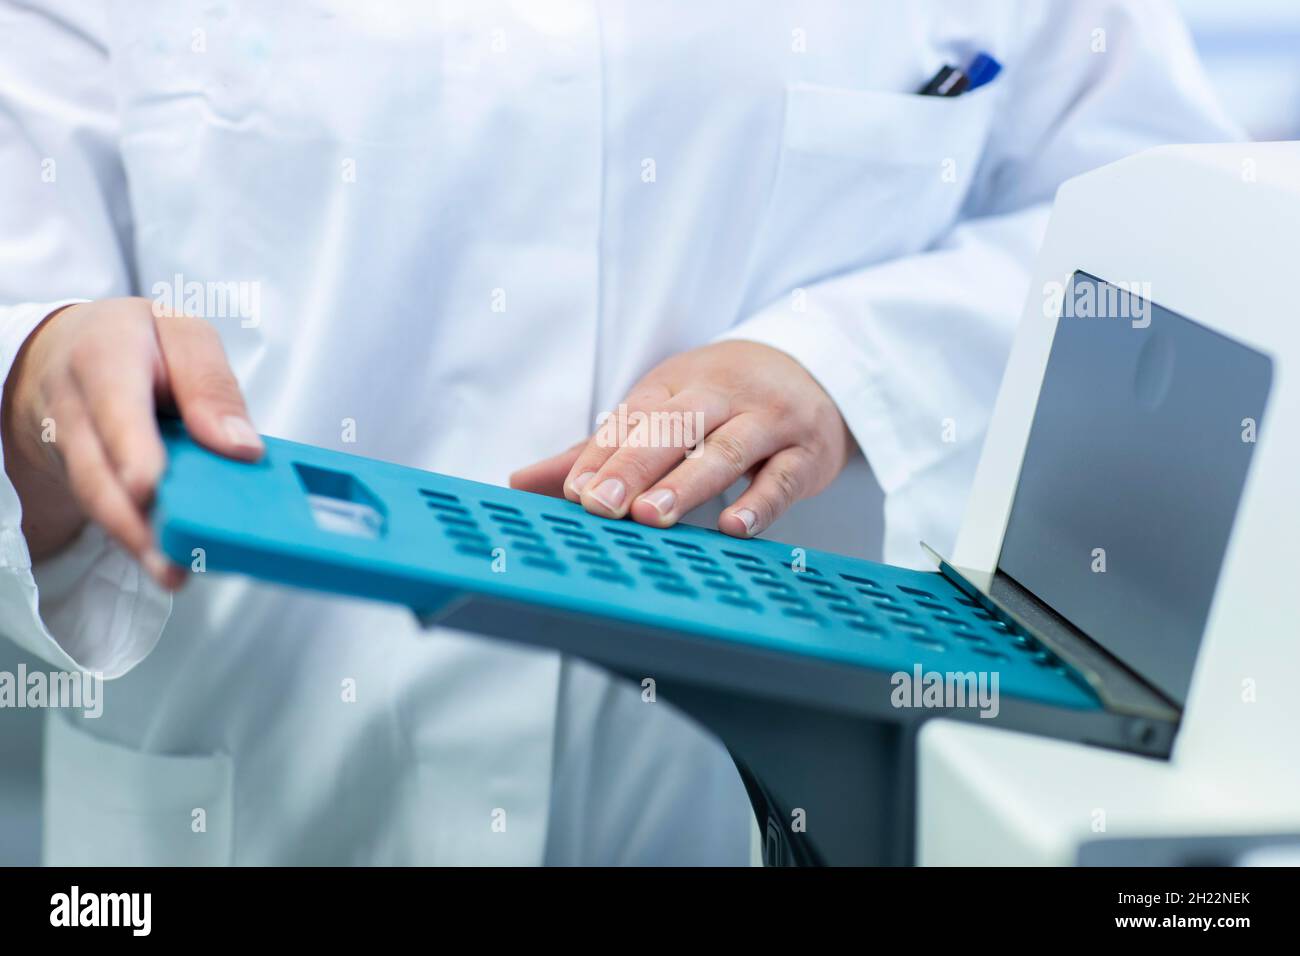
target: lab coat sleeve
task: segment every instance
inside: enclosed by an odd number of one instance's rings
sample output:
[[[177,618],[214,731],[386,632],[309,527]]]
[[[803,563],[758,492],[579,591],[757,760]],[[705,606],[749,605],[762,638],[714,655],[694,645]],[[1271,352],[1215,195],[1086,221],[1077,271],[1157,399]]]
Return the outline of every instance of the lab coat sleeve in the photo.
[[[104,42],[105,5],[74,0],[50,0],[37,6],[0,0],[0,182],[6,186],[0,207],[0,383],[5,382],[22,344],[45,317],[69,302],[130,294],[130,233],[125,176],[116,150],[116,125],[109,62]],[[170,610],[170,598],[97,528],[91,527],[55,558],[33,566],[21,526],[21,505],[7,474],[0,469],[0,634],[57,667],[101,672],[106,677],[120,676],[141,660],[155,646]]]
[[[1070,177],[1151,146],[1174,142],[1207,142],[1238,138],[1238,132],[1216,103],[1176,11],[1167,3],[1104,2],[1026,5],[1037,13],[1006,57],[998,109],[959,220],[929,249],[816,282],[743,318],[723,338],[752,340],[778,348],[803,364],[835,400],[886,496],[886,559],[900,563],[917,564],[919,538],[943,549],[954,539],[1011,341],[1029,288],[1033,263],[1056,188]]]

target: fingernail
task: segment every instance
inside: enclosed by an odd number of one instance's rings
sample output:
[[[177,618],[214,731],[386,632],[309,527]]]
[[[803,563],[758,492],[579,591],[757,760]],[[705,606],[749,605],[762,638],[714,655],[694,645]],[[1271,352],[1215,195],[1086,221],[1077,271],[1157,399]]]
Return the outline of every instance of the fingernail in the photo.
[[[595,476],[595,472],[584,472],[571,481],[571,487],[574,492],[580,494],[582,490],[586,487]]]
[[[747,535],[754,535],[757,521],[757,515],[750,509],[737,509],[733,514],[742,521],[746,529]]]
[[[119,471],[119,480],[130,496],[138,503],[142,504],[146,502],[152,494],[154,482],[147,479],[142,473],[135,470],[135,465],[129,464]]]
[[[622,502],[625,494],[625,486],[621,480],[614,478],[607,478],[598,487],[591,492],[591,497],[611,511],[618,509]]]
[[[163,554],[156,550],[150,550],[143,555],[141,562],[145,570],[159,583],[165,585],[174,578],[173,566]]]
[[[668,489],[658,489],[642,496],[641,500],[651,504],[661,517],[666,516],[670,513],[675,503],[676,497],[674,492]]]
[[[259,451],[263,449],[263,442],[251,424],[242,417],[231,415],[222,419],[222,427],[228,441],[238,447]]]

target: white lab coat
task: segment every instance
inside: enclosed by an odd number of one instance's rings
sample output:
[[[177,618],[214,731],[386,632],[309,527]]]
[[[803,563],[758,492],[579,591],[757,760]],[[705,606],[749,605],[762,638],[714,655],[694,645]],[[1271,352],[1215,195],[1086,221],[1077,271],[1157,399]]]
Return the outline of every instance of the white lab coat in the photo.
[[[1165,2],[636,3],[604,0],[376,4],[297,0],[272,4],[51,0],[36,8],[0,0],[0,340],[0,375],[34,324],[61,299],[156,293],[156,282],[257,283],[258,314],[210,314],[263,432],[491,482],[582,437],[634,380],[663,358],[727,335],[770,343],[800,360],[836,399],[886,496],[886,558],[916,564],[916,540],[952,541],[1052,191],[1064,178],[1154,143],[1229,138],[1176,15]],[[93,529],[56,560],[31,568],[13,487],[0,479],[0,628],[54,666],[104,670],[111,678],[98,722],[54,715],[47,735],[45,850],[49,862],[344,863],[745,862],[749,827],[743,792],[721,746],[662,704],[558,656],[440,630],[424,634],[403,610],[196,575],[168,612],[168,600]],[[963,62],[982,49],[1006,65],[991,85],[953,100],[913,94],[944,62]]]

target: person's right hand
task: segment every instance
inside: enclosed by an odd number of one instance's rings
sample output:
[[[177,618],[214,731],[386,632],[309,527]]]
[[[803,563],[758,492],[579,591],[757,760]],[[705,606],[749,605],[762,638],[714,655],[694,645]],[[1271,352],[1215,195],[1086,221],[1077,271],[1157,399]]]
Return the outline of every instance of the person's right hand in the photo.
[[[215,329],[203,319],[156,312],[150,299],[119,298],[69,306],[50,315],[25,342],[4,385],[0,429],[5,468],[18,493],[23,508],[23,530],[33,561],[51,556],[73,540],[88,520],[99,524],[165,588],[179,587],[184,574],[158,551],[146,513],[166,461],[154,409],[178,411],[192,437],[215,452],[251,462],[262,456],[263,444],[252,424]]]

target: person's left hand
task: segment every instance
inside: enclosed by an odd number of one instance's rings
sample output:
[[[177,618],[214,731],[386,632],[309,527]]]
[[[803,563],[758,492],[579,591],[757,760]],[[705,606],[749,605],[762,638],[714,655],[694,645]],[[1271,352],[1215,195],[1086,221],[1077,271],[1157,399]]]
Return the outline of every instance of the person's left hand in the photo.
[[[853,440],[837,407],[813,377],[796,360],[770,346],[739,340],[712,344],[669,358],[646,375],[589,439],[553,457],[524,468],[510,476],[511,487],[565,498],[582,504],[591,513],[619,519],[629,514],[640,523],[666,528],[694,508],[721,493],[743,475],[752,476],[748,489],[719,518],[718,529],[735,537],[751,537],[762,532],[795,501],[819,493],[840,473],[853,447]]]

